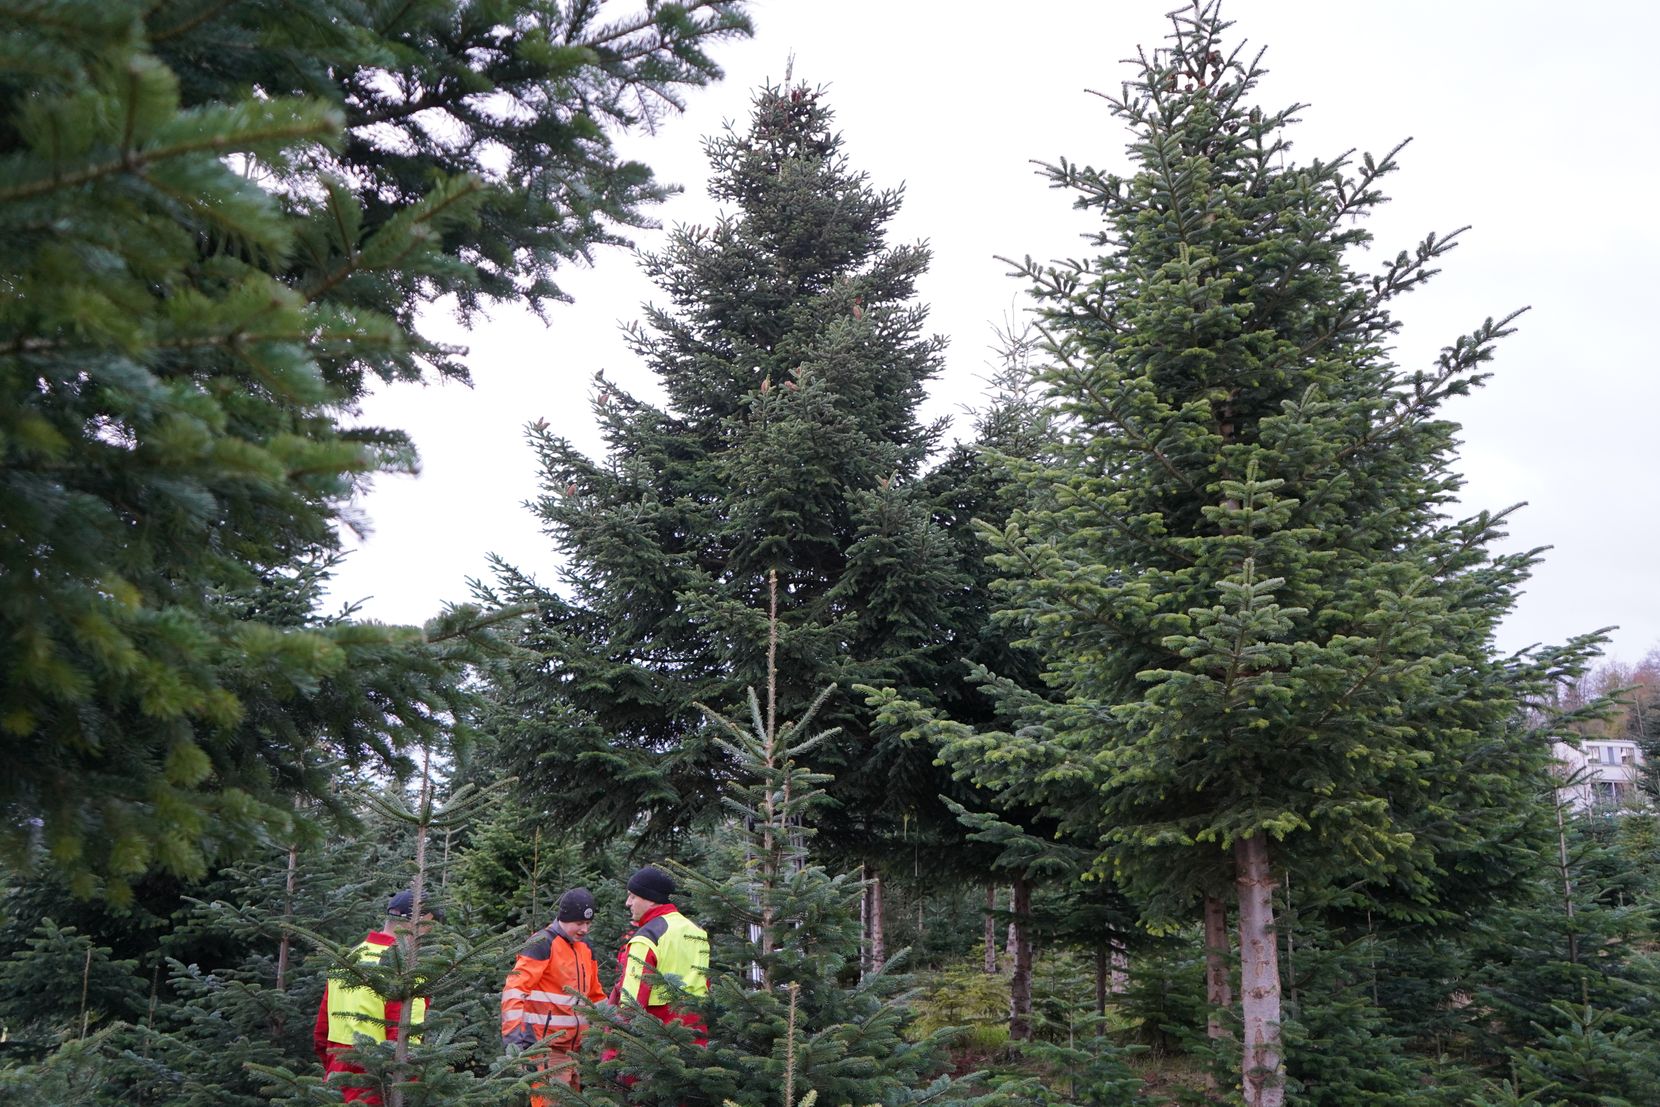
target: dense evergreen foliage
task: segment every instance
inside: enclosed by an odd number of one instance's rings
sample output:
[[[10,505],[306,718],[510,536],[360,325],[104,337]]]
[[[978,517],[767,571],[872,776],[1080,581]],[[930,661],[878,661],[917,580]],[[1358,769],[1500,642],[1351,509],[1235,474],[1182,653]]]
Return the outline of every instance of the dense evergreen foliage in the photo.
[[[1292,162],[1287,132],[1299,106],[1266,110],[1251,100],[1261,69],[1225,32],[1213,4],[1174,14],[1169,48],[1148,55],[1111,110],[1130,130],[1132,171],[1121,176],[1062,161],[1048,175],[1102,220],[1099,257],[1056,267],[1027,263],[1049,342],[1042,382],[1055,408],[1053,458],[1020,470],[1032,495],[1000,536],[1002,617],[1039,656],[1058,701],[1025,697],[1020,731],[942,729],[945,757],[1017,801],[1036,801],[1074,833],[1101,846],[1098,864],[1158,914],[1180,919],[1198,899],[1234,892],[1238,907],[1245,1095],[1250,1104],[1283,1102],[1280,990],[1271,891],[1288,876],[1325,896],[1344,888],[1353,904],[1425,919],[1453,917],[1517,872],[1516,848],[1537,818],[1550,746],[1519,718],[1559,672],[1581,672],[1594,639],[1513,659],[1495,654],[1493,632],[1514,603],[1534,555],[1496,552],[1503,516],[1454,517],[1456,426],[1438,411],[1479,384],[1513,317],[1481,324],[1422,371],[1402,370],[1390,360],[1391,302],[1424,284],[1457,235],[1431,235],[1372,276],[1351,267],[1395,156]]]
[[[312,0],[302,3],[73,0],[8,5],[0,42],[0,228],[6,237],[0,331],[0,722],[16,767],[0,786],[5,841],[15,859],[35,834],[85,890],[127,896],[126,881],[154,867],[189,875],[254,829],[291,823],[290,794],[326,797],[337,764],[399,769],[397,754],[454,708],[452,624],[423,636],[318,613],[316,584],[337,547],[352,491],[373,473],[412,470],[415,447],[398,431],[344,426],[341,417],[372,381],[466,375],[454,353],[415,331],[416,309],[447,296],[467,315],[507,297],[539,306],[560,296],[552,273],[640,220],[663,191],[644,166],[619,159],[607,137],[718,73],[704,49],[746,26],[738,4],[709,1],[629,12],[519,0],[464,3]]]
[[[667,398],[653,405],[598,379],[593,406],[608,456],[592,460],[542,427],[531,428],[544,488],[535,508],[564,558],[562,593],[504,565],[486,601],[535,607],[519,642],[536,655],[494,671],[490,721],[515,773],[587,824],[614,834],[645,814],[648,836],[665,840],[710,821],[732,766],[692,703],[737,708],[744,688],[762,686],[766,578],[779,573],[779,695],[784,702],[803,700],[824,683],[882,682],[928,698],[959,670],[951,607],[969,584],[918,478],[939,434],[916,420],[924,385],[939,369],[941,340],[927,335],[913,289],[929,258],[921,245],[888,246],[883,231],[901,201],[899,191],[878,189],[849,164],[821,93],[803,84],[759,90],[748,125],[708,141],[713,196],[730,210],[714,227],[680,227],[644,265],[669,299],[632,330],[634,350],[656,376]],[[883,842],[947,820],[935,797],[942,787],[928,751],[879,738],[858,703],[839,695],[824,708],[839,737],[819,755],[840,809],[826,840],[859,856],[882,856]]]
[[[638,225],[665,189],[609,142],[718,73],[707,50],[747,28],[741,4],[522,0],[24,0],[0,4],[0,389],[0,726],[10,758],[0,793],[0,1103],[187,1107],[340,1103],[313,1054],[313,1020],[330,977],[432,1005],[421,1031],[349,1051],[385,1104],[524,1105],[534,1059],[501,1047],[498,996],[512,955],[572,884],[595,891],[592,941],[606,986],[628,921],[622,880],[642,856],[669,865],[714,947],[705,1044],[688,1026],[600,1003],[566,1105],[1107,1107],[1284,1102],[1313,1107],[1639,1107],[1660,1083],[1660,670],[1655,657],[1585,673],[1596,637],[1501,658],[1492,645],[1537,552],[1498,553],[1503,515],[1455,519],[1457,430],[1442,406],[1478,386],[1515,316],[1481,324],[1420,372],[1395,365],[1393,302],[1429,278],[1457,237],[1434,235],[1369,275],[1356,268],[1394,156],[1294,161],[1290,109],[1254,105],[1258,60],[1231,45],[1215,4],[1195,3],[1108,106],[1132,139],[1123,175],[1060,162],[1046,176],[1102,221],[1091,259],[1027,264],[1038,324],[1007,326],[989,398],[958,445],[916,414],[944,353],[915,294],[928,249],[886,240],[900,198],[851,166],[821,90],[789,83],[757,92],[749,121],[707,141],[721,220],[678,230],[643,264],[667,297],[631,333],[666,398],[659,405],[596,382],[600,459],[534,426],[544,492],[535,507],[564,564],[559,588],[502,564],[478,599],[417,632],[319,610],[352,491],[417,459],[404,434],[344,422],[374,383],[466,376],[457,353],[421,336],[419,313],[442,297],[468,319],[504,300],[553,306],[559,268]],[[448,912],[365,968],[350,953],[400,888]],[[1599,752],[1577,775],[1552,761],[1566,742]]]

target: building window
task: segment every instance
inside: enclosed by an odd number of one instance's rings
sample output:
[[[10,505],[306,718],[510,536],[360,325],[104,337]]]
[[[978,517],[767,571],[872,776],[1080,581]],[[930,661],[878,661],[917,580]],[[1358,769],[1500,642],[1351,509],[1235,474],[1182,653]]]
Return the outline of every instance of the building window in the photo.
[[[1609,808],[1624,806],[1631,799],[1631,785],[1621,782],[1600,780],[1591,782],[1593,806]]]

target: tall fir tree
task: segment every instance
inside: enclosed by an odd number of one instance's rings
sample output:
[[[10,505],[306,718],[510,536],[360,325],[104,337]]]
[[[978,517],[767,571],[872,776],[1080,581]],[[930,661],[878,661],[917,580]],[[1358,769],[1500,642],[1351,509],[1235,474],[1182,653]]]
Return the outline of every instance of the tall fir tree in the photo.
[[[1061,704],[1037,702],[1014,733],[962,735],[945,750],[986,785],[1050,798],[1061,819],[1103,845],[1099,864],[1144,902],[1180,915],[1231,890],[1237,902],[1243,1057],[1239,1089],[1252,1107],[1284,1103],[1281,988],[1272,893],[1283,877],[1433,916],[1461,881],[1480,888],[1489,850],[1525,830],[1549,747],[1516,723],[1522,703],[1556,672],[1582,669],[1592,641],[1507,659],[1494,654],[1493,630],[1513,604],[1535,554],[1494,552],[1503,515],[1449,518],[1461,482],[1453,470],[1456,428],[1439,409],[1478,384],[1510,320],[1488,321],[1447,347],[1428,370],[1401,370],[1390,361],[1391,301],[1427,280],[1457,235],[1433,235],[1371,276],[1350,267],[1395,156],[1291,162],[1287,130],[1300,107],[1271,110],[1252,105],[1258,59],[1229,46],[1214,2],[1173,13],[1173,35],[1108,104],[1132,133],[1130,173],[1121,176],[1062,161],[1048,175],[1103,221],[1099,258],[1054,266],[1026,263],[1050,341],[1044,385],[1056,408],[1054,462],[1024,471],[1034,496],[999,538],[1003,616],[1039,654]]]
[[[939,433],[916,419],[924,384],[939,369],[942,340],[927,336],[913,289],[929,258],[923,245],[888,246],[884,233],[902,198],[851,167],[821,93],[801,84],[758,91],[747,130],[730,129],[705,145],[715,173],[709,190],[731,211],[712,227],[681,227],[645,265],[669,299],[632,330],[633,347],[667,395],[660,407],[625,393],[600,376],[593,406],[608,452],[595,461],[539,425],[531,429],[545,490],[535,509],[564,560],[562,596],[503,564],[486,601],[534,607],[520,641],[534,656],[495,672],[491,728],[532,790],[602,830],[620,830],[645,813],[647,837],[660,840],[715,817],[731,757],[691,705],[728,705],[764,681],[766,575],[779,573],[779,695],[798,702],[826,683],[882,682],[928,697],[953,653],[942,632],[951,595],[966,587],[917,477]],[[840,736],[820,754],[842,812],[826,830],[826,844],[880,856],[882,839],[943,818],[931,752],[875,737],[863,707],[840,695],[823,709]]]
[[[0,12],[0,228],[8,242],[0,277],[0,577],[0,726],[17,767],[0,786],[4,844],[14,858],[39,839],[82,890],[126,898],[130,879],[151,867],[197,876],[217,849],[262,827],[289,834],[291,793],[327,797],[327,762],[392,764],[399,749],[434,733],[432,718],[453,710],[454,658],[419,633],[318,616],[315,579],[328,568],[354,490],[372,474],[412,469],[416,452],[401,432],[342,424],[370,381],[466,375],[455,351],[416,332],[417,309],[449,296],[465,316],[505,298],[541,306],[562,296],[551,276],[559,264],[614,240],[665,192],[644,166],[619,158],[609,139],[718,73],[705,49],[746,27],[740,4],[711,0],[627,10],[526,0],[468,2],[25,0]]]

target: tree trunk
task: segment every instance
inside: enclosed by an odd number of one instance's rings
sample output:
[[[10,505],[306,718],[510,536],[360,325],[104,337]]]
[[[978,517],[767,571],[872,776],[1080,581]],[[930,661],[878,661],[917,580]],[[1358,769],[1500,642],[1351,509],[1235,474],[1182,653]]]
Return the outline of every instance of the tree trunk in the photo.
[[[1097,1016],[1104,1016],[1106,1009],[1106,1000],[1108,992],[1108,967],[1109,963],[1108,950],[1107,946],[1098,946],[1095,951],[1095,1012]]]
[[[297,868],[297,844],[289,846],[285,886],[284,916],[285,926],[280,937],[276,968],[275,989],[280,993],[287,991],[287,976],[291,953],[291,934],[288,927],[293,921]],[[284,1020],[280,1008],[272,1017],[272,1029],[275,1037],[280,1038],[284,1030]]]
[[[1029,1041],[1032,1036],[1031,1010],[1032,960],[1032,948],[1030,932],[1030,881],[1023,876],[1015,879],[1011,887],[1012,974],[1010,989],[1010,1041]]]
[[[873,969],[880,969],[887,959],[885,941],[885,907],[883,877],[877,871],[871,883],[872,908],[871,913],[871,941]]]
[[[1129,991],[1129,956],[1127,948],[1121,941],[1113,941],[1111,945],[1111,969],[1109,989],[1112,994],[1119,995]]]
[[[1272,897],[1274,885],[1266,837],[1259,832],[1234,844],[1237,889],[1244,1047],[1242,1057],[1242,1089],[1246,1107],[1283,1107],[1285,1091],[1281,1047],[1281,995]]]
[[[433,789],[430,769],[431,747],[424,750],[422,782],[415,847],[415,866],[411,885],[412,899],[403,963],[407,972],[419,964],[422,920],[427,911],[425,885],[427,874],[427,844],[433,816]],[[399,1081],[406,1080],[409,1069],[410,1032],[414,1002],[406,999],[401,1005],[394,1055],[396,1063],[394,1071]],[[393,1083],[386,1096],[389,1107],[404,1107],[406,1101],[401,1083]],[[400,944],[406,939],[400,935]]]
[[[989,975],[998,973],[998,964],[996,940],[997,936],[995,915],[997,899],[997,887],[989,882],[986,888],[986,903],[984,921],[984,972]]]
[[[861,894],[859,905],[860,941],[859,962],[861,979],[868,974],[870,966],[869,917],[870,898],[867,866],[862,862],[860,868]]]
[[[863,910],[868,958],[866,965],[866,973],[877,971],[886,962],[883,885],[880,873],[873,865],[866,870],[869,875],[865,887]]]
[[[1216,1040],[1229,1036],[1226,1017],[1233,1004],[1230,969],[1231,944],[1228,937],[1225,902],[1219,896],[1205,895],[1204,900],[1204,944],[1206,976],[1206,999],[1209,1010],[1207,1025],[1207,1037]]]

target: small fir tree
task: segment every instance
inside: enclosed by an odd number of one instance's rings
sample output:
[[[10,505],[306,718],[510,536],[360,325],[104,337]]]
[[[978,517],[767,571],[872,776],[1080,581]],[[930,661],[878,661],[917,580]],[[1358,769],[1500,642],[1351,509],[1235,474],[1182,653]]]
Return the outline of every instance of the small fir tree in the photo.
[[[1064,1036],[1025,1043],[1020,1050],[1022,1057],[1037,1067],[1036,1085],[1025,1092],[1024,1101],[1046,1107],[1135,1107],[1146,1102],[1142,1095],[1142,1081],[1130,1068],[1125,1059],[1139,1050],[1116,1046],[1108,1032],[1108,1020],[1096,1014],[1066,1024]]]
[[[1589,1104],[1606,1094],[1609,1102],[1641,1102],[1640,1089],[1660,1065],[1660,1005],[1654,1000],[1660,985],[1660,967],[1650,950],[1660,931],[1651,870],[1634,896],[1631,875],[1644,872],[1642,855],[1622,848],[1624,818],[1562,812],[1561,837],[1537,857],[1536,879],[1527,896],[1488,913],[1474,925],[1466,987],[1470,1002],[1464,1011],[1479,1055],[1492,1071],[1516,1070],[1529,1086],[1549,1081],[1562,1103]],[[1619,1052],[1627,1078],[1608,1084],[1594,1074]]]
[[[813,730],[815,716],[832,692],[827,688],[796,719],[780,718],[782,681],[768,680],[765,703],[751,690],[748,727],[710,711],[710,718],[735,769],[723,797],[731,817],[723,833],[724,875],[681,868],[689,911],[709,931],[712,949],[710,990],[705,1001],[695,1004],[708,1023],[708,1045],[699,1047],[683,1024],[664,1025],[644,1012],[595,1013],[611,1024],[605,1043],[618,1052],[613,1059],[584,1063],[584,1092],[575,1096],[555,1088],[562,1101],[587,1104],[735,1104],[739,1107],[795,1107],[807,1104],[882,1104],[982,1102],[964,1093],[966,1085],[943,1075],[937,1037],[908,1040],[902,978],[884,969],[859,978],[858,881],[854,876],[829,874],[808,851],[826,807],[828,775],[807,769],[802,759],[835,741],[834,730]],[[766,655],[770,663],[780,641],[771,638]],[[623,1088],[616,1080],[626,1076],[637,1082]]]
[[[503,1096],[527,1087],[526,1074],[518,1059],[502,1055],[499,1045],[500,962],[524,932],[492,934],[445,921],[431,927],[415,926],[373,966],[353,960],[350,944],[321,943],[330,956],[329,976],[370,988],[385,999],[402,1001],[397,1024],[384,1027],[388,1040],[372,1041],[363,1036],[340,1056],[363,1070],[362,1076],[344,1078],[351,1084],[369,1089],[386,1107],[409,1107],[499,1104]],[[414,802],[392,790],[366,796],[368,807],[390,825],[407,829],[413,846],[408,887],[413,895],[410,919],[420,919],[439,896],[436,860],[430,851],[433,838],[470,824],[499,799],[507,784],[488,790],[465,785],[440,802],[428,755]],[[266,1093],[294,1105],[337,1102],[342,1085],[291,1067],[252,1064],[247,1067],[267,1078]],[[428,1000],[425,1020],[418,1027],[411,1024],[416,996]]]
[[[7,1037],[53,1045],[63,1040],[84,1040],[91,1029],[101,1029],[114,1020],[138,1018],[144,1010],[146,988],[135,961],[114,959],[110,950],[70,927],[62,927],[49,918],[41,920],[25,946],[0,965],[0,1024],[5,1027]]]

